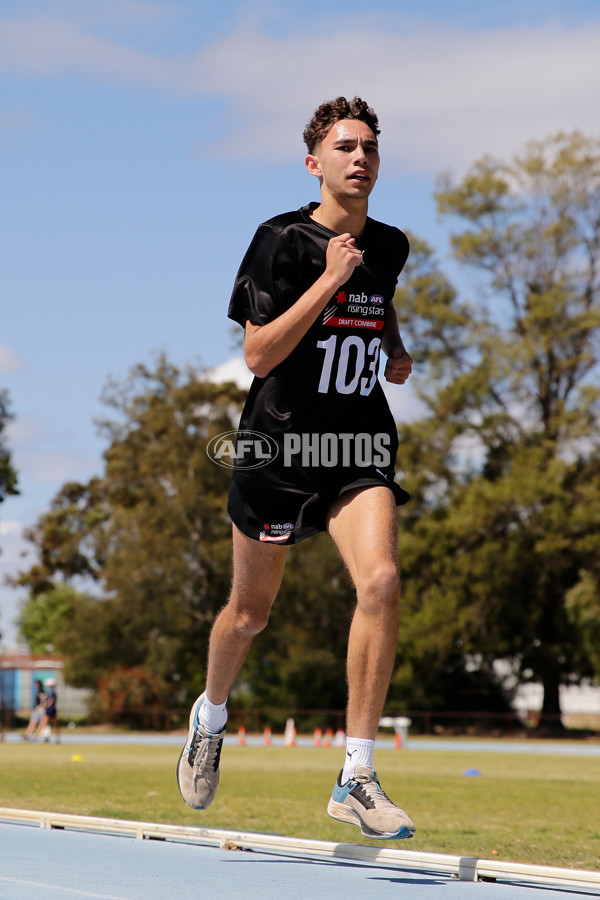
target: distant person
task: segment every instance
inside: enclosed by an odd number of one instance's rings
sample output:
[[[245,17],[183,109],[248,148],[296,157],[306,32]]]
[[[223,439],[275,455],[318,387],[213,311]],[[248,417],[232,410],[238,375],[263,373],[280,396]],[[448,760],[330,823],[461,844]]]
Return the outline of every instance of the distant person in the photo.
[[[45,705],[47,696],[42,681],[37,679],[35,683],[36,689],[34,703],[28,725],[24,735],[24,740],[31,740],[39,726],[45,712]]]
[[[52,733],[54,733],[56,743],[59,743],[59,729],[57,713],[57,706],[56,681],[53,677],[45,680],[45,687],[47,693],[43,715],[38,728],[38,734],[44,741],[48,742]]]
[[[321,531],[329,532],[354,582],[358,599],[349,635],[347,659],[348,692],[346,756],[326,811],[335,819],[356,825],[371,839],[411,838],[416,828],[410,817],[384,794],[372,764],[375,739],[394,664],[398,636],[399,578],[397,559],[397,506],[409,498],[393,478],[399,436],[378,376],[380,352],[386,353],[385,378],[395,385],[405,384],[413,364],[400,335],[393,299],[398,277],[408,257],[409,241],[399,229],[368,218],[368,200],[379,173],[378,117],[363,99],[339,97],[320,106],[305,130],[306,168],[320,182],[320,200],[260,224],[239,269],[227,314],[244,328],[244,353],[254,378],[240,422],[235,467],[228,508],[233,524],[233,580],[230,598],[215,621],[210,638],[206,690],[192,706],[189,733],[178,763],[178,785],[183,798],[191,808],[204,809],[213,801],[219,778],[219,763],[227,716],[226,701],[255,635],[265,627],[281,581],[290,546]],[[268,465],[257,435],[266,435],[279,449]]]

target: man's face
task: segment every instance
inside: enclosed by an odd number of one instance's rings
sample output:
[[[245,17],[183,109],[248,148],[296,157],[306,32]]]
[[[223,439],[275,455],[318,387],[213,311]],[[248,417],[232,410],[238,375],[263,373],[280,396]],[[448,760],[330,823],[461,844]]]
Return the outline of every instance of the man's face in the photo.
[[[323,190],[340,199],[367,198],[371,192],[377,179],[380,160],[377,139],[368,125],[360,120],[346,119],[335,123],[313,154],[306,157],[306,164],[309,172],[321,180]]]

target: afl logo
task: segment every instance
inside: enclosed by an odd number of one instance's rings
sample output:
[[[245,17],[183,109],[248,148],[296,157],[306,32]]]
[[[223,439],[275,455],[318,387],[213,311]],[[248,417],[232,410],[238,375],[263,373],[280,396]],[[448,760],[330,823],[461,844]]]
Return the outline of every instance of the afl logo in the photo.
[[[382,306],[384,303],[384,297],[380,294],[373,294],[369,299],[370,304],[378,306]]]
[[[207,444],[206,451],[209,458],[219,466],[231,469],[238,467],[246,469],[253,469],[265,466],[271,462],[277,457],[279,449],[274,440],[267,435],[253,431],[229,431],[213,437]]]

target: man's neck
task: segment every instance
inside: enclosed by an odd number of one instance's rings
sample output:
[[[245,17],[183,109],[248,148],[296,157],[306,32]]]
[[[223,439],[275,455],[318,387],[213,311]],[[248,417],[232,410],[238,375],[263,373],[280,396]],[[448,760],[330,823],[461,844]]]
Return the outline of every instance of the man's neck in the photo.
[[[355,203],[341,204],[335,199],[322,197],[321,204],[312,211],[312,218],[318,223],[339,234],[347,232],[358,238],[363,232],[366,222],[368,205],[366,199]]]

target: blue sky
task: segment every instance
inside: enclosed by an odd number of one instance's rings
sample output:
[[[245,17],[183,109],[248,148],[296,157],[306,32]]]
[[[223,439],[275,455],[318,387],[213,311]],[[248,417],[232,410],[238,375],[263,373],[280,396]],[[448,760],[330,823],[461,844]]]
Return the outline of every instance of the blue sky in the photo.
[[[0,163],[3,171],[0,216],[0,387],[8,388],[16,418],[8,434],[23,493],[0,505],[0,578],[28,564],[21,530],[35,522],[65,480],[84,480],[101,471],[103,446],[94,429],[101,391],[109,377],[123,378],[131,366],[164,351],[172,362],[219,366],[237,354],[225,312],[234,273],[258,222],[317,198],[319,185],[305,172],[302,130],[318,103],[332,96],[361,94],[379,112],[383,169],[371,203],[371,215],[422,235],[446,258],[446,231],[436,219],[432,196],[436,176],[446,169],[458,175],[485,152],[506,159],[528,140],[577,127],[594,136],[600,133],[600,9],[597,0],[536,0],[383,2],[297,2],[209,3],[198,0],[4,0],[0,6]],[[0,586],[0,629],[11,644],[19,593]]]

